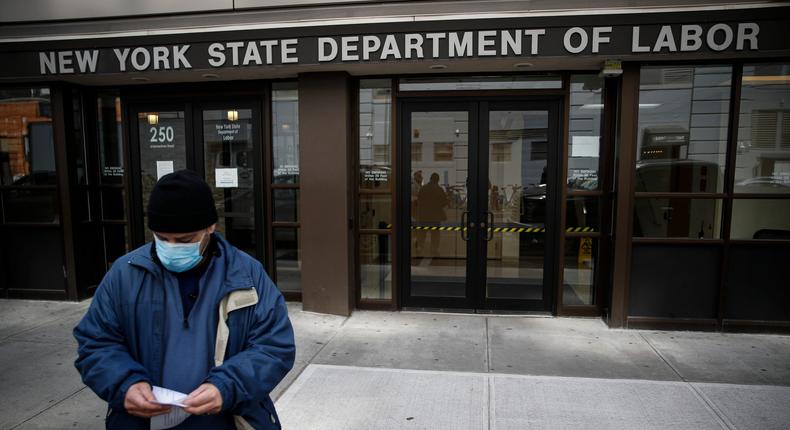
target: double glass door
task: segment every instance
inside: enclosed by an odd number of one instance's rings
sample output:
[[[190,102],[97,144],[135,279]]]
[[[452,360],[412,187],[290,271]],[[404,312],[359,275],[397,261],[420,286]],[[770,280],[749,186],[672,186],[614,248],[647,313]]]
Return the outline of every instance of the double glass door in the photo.
[[[147,229],[146,210],[150,193],[158,179],[165,174],[187,168],[200,173],[212,189],[219,216],[217,231],[237,247],[262,261],[264,249],[261,218],[262,212],[261,145],[260,106],[253,102],[243,103],[231,102],[132,105],[130,109],[131,157],[135,174],[132,186],[135,241],[139,244],[152,240],[152,233]]]
[[[408,307],[550,311],[553,303],[551,286],[556,272],[556,227],[559,223],[557,203],[559,144],[559,101],[517,102],[513,101],[435,102],[405,101],[401,107],[401,150],[402,206],[400,243],[403,279],[403,304]]]

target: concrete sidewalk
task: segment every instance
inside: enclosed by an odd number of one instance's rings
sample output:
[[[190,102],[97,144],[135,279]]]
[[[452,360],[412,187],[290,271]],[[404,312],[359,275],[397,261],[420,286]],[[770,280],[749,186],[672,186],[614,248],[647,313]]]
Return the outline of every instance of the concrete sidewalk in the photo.
[[[728,428],[749,429],[790,428],[790,336],[610,330],[600,320],[562,318],[357,311],[349,318],[302,312],[299,304],[288,304],[297,337],[297,360],[293,370],[273,393],[285,429],[401,429],[658,428]],[[0,300],[0,394],[6,401],[0,404],[0,429],[102,429],[105,405],[82,385],[73,366],[77,348],[70,332],[86,309],[88,303],[37,302]]]

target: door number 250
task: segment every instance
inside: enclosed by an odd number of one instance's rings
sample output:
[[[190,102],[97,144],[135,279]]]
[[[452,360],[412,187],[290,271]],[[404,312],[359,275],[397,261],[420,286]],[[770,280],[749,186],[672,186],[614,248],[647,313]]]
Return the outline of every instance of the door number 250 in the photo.
[[[166,127],[162,126],[160,127],[150,127],[149,132],[151,133],[150,142],[156,143],[163,142],[173,142],[174,138],[174,130],[172,126],[168,126]]]

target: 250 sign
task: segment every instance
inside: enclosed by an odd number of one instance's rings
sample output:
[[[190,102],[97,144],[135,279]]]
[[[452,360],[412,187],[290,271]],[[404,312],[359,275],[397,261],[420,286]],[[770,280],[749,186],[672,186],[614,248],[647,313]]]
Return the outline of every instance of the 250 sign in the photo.
[[[151,143],[172,143],[174,140],[174,130],[172,126],[162,126],[158,127],[150,127],[149,132],[151,133],[150,140]]]

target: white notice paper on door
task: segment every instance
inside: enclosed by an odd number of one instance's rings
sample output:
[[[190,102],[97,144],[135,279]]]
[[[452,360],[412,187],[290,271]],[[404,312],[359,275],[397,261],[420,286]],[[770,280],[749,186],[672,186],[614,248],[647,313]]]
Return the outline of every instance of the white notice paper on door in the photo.
[[[158,180],[163,176],[170,173],[174,172],[174,162],[171,160],[167,161],[156,161],[157,179]]]
[[[182,402],[188,395],[183,393],[156,386],[152,386],[152,391],[156,399],[156,403],[172,406],[170,411],[166,414],[156,416],[151,418],[150,430],[162,430],[171,428],[180,424],[190,416],[181,408],[185,406]]]
[[[216,168],[215,171],[216,184],[216,188],[238,188],[238,168]]]

